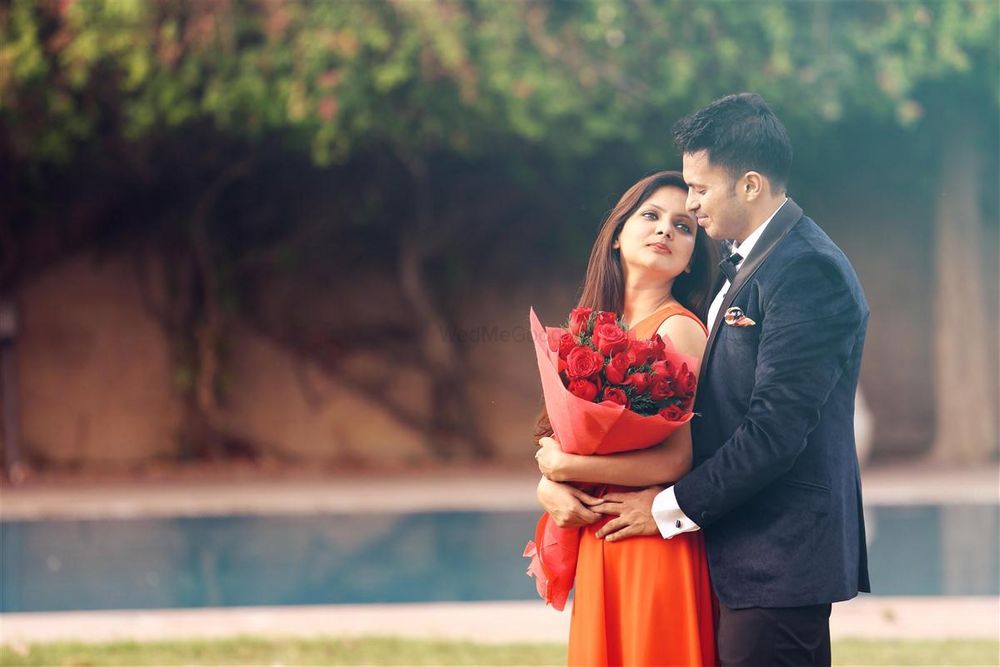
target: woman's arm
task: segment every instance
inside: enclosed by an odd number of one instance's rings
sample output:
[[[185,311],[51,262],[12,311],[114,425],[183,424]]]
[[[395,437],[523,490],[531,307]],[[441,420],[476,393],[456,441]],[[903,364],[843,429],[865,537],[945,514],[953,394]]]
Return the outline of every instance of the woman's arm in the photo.
[[[690,427],[686,424],[678,429],[659,445],[645,449],[604,456],[599,455],[587,456],[568,454],[562,451],[553,438],[542,438],[539,442],[541,448],[537,457],[540,470],[545,477],[555,482],[565,482],[569,481],[612,484],[638,487],[655,485],[675,481],[690,470],[692,459]]]
[[[550,438],[542,438],[539,442],[541,447],[537,456],[540,471],[550,480],[614,484],[628,486],[649,486],[675,481],[690,470],[692,462],[692,446],[690,426],[686,424],[678,429],[659,445],[646,449],[604,456],[582,456],[563,453],[556,441]],[[704,352],[706,337],[700,325],[686,316],[674,316],[665,320],[657,331],[663,338],[669,338],[678,351],[695,359],[695,366],[699,364]],[[694,367],[693,372],[697,373],[699,369]]]

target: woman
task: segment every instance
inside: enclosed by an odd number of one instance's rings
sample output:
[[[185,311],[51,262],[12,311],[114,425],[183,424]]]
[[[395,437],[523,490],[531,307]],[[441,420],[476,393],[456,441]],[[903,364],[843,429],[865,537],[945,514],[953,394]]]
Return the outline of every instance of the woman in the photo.
[[[561,452],[543,411],[538,423],[539,449],[537,457],[543,476],[538,486],[538,499],[558,525],[583,527],[578,557],[569,646],[570,665],[711,665],[715,664],[713,601],[701,532],[684,533],[668,541],[657,535],[608,542],[595,535],[607,520],[588,507],[601,503],[567,482],[610,484],[607,490],[658,485],[675,480],[690,469],[692,454],[690,428],[686,424],[657,447],[609,456],[576,456]],[[679,172],[663,171],[644,178],[626,192],[604,222],[592,250],[579,306],[619,313],[639,338],[649,338],[656,333],[670,340],[680,352],[701,360],[708,334],[701,320],[709,304],[717,251],[686,209],[687,187]]]

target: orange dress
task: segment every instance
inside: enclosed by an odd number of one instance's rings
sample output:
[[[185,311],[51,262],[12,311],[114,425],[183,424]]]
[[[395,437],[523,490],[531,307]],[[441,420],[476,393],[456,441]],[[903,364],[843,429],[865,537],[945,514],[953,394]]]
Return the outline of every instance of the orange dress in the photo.
[[[687,666],[716,665],[715,634],[715,599],[711,588],[703,538],[700,531],[684,533],[666,541],[659,535],[637,537],[608,543],[594,535],[610,517],[585,528],[582,532],[578,555],[569,644],[568,661],[570,665],[676,665]],[[690,317],[701,323],[694,315],[679,305],[671,304],[655,312],[632,328],[639,338],[650,338],[666,318],[677,315]]]

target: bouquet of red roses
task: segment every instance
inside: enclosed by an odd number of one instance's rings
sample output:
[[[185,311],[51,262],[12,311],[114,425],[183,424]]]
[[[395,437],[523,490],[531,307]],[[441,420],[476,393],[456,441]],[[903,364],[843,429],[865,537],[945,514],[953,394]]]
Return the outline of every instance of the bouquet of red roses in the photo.
[[[603,455],[646,448],[661,442],[680,426],[691,419],[697,379],[691,370],[694,360],[678,352],[657,334],[649,340],[637,340],[614,313],[578,308],[573,310],[566,328],[542,327],[532,308],[530,323],[541,378],[546,409],[555,437],[564,452],[583,455]],[[580,532],[578,528],[559,528],[546,513],[537,523],[535,541],[528,543],[523,554],[532,559],[527,572],[534,577],[540,596],[558,610],[563,608],[574,581]]]
[[[568,391],[579,398],[597,403],[609,401],[641,415],[657,414],[672,422],[680,421],[692,410],[696,381],[685,360],[676,358],[675,352],[668,355],[666,342],[657,334],[650,340],[635,340],[615,313],[579,308],[572,311],[565,331],[549,327],[546,334],[551,352],[558,354],[557,368],[559,376]]]

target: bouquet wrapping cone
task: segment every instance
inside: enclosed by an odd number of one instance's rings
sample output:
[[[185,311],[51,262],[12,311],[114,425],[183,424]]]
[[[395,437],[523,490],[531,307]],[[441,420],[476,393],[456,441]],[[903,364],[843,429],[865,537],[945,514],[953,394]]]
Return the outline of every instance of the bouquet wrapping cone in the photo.
[[[679,421],[669,421],[659,414],[643,416],[611,401],[597,403],[580,398],[567,389],[559,375],[558,345],[553,345],[567,330],[554,327],[543,327],[532,308],[529,315],[531,332],[537,359],[546,410],[556,438],[564,452],[581,455],[604,455],[647,448],[660,443],[693,417],[689,411]],[[527,572],[535,578],[539,596],[558,610],[563,610],[574,581],[581,528],[559,528],[548,514],[543,514],[536,527],[535,539],[526,545],[523,555],[531,560]],[[678,353],[666,339],[666,357],[679,366],[685,363],[694,368],[694,360]]]

